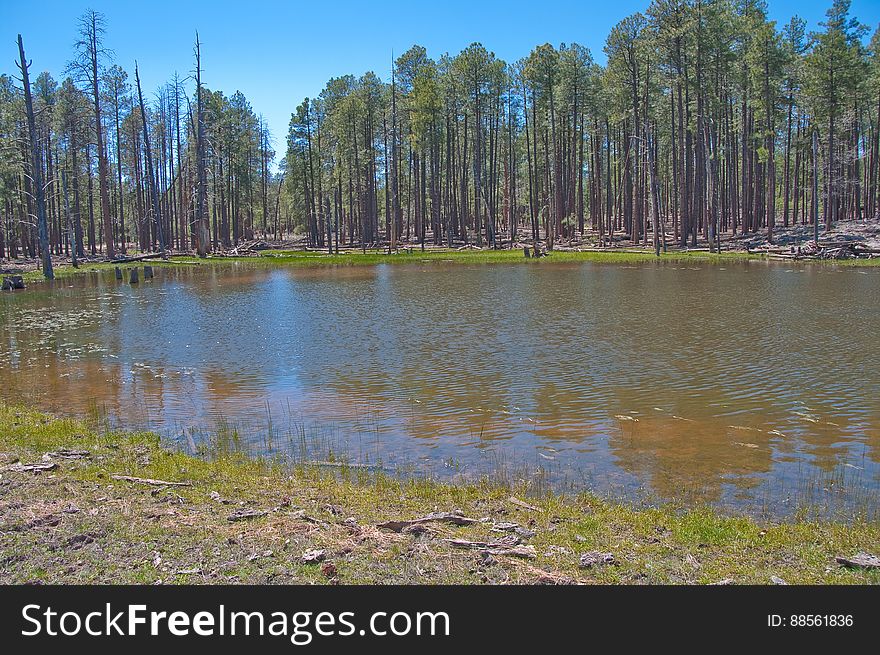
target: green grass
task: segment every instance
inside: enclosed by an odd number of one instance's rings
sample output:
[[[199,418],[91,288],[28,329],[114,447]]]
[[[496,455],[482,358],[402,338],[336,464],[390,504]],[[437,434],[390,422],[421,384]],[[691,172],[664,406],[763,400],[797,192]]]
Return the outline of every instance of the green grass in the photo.
[[[279,463],[229,454],[206,460],[165,449],[156,434],[99,432],[83,421],[54,418],[29,409],[0,405],[0,522],[5,526],[0,545],[0,581],[68,583],[96,582],[167,583],[233,582],[410,583],[710,583],[722,581],[767,584],[774,575],[792,583],[879,583],[880,572],[847,569],[835,563],[835,556],[875,551],[880,543],[880,525],[876,522],[835,523],[800,520],[777,524],[721,515],[713,509],[670,506],[640,509],[585,494],[570,498],[551,494],[526,499],[535,509],[524,508],[509,499],[520,491],[486,483],[450,485],[344,468],[334,472],[308,466],[287,467]],[[498,522],[514,522],[536,533],[523,541],[534,548],[534,560],[498,555],[485,558],[474,551],[451,548],[448,538],[490,542],[504,535],[490,530]],[[481,521],[462,527],[432,522],[424,534],[395,533],[375,527],[378,522],[424,516],[432,511],[457,511]],[[92,457],[73,461],[59,459],[60,469],[39,474],[9,471],[12,461],[33,462],[60,448],[86,449]],[[114,474],[187,482],[193,486],[157,488],[112,479]],[[299,561],[303,550],[323,548],[338,574]],[[612,552],[617,564],[580,568],[579,555],[587,551]],[[266,511],[265,516],[244,522],[229,522],[226,516],[242,507]]]
[[[602,251],[553,251],[548,257],[526,258],[521,249],[492,250],[488,249],[453,250],[440,248],[431,248],[424,251],[416,247],[392,254],[371,248],[366,251],[350,250],[332,255],[321,251],[267,250],[253,256],[199,258],[190,256],[175,256],[167,261],[157,260],[126,264],[117,264],[110,262],[86,263],[75,269],[68,264],[57,264],[55,268],[56,279],[62,280],[71,276],[91,272],[111,271],[117,265],[123,268],[148,264],[157,267],[193,265],[228,265],[236,263],[251,266],[303,267],[370,266],[381,264],[409,265],[434,264],[454,264],[475,265],[512,263],[534,265],[549,263],[566,263],[589,262],[613,264],[627,264],[657,262],[664,264],[723,264],[747,261],[770,261],[767,256],[759,253],[739,251],[724,251],[717,253],[702,251],[672,250],[657,257],[649,250],[625,249]],[[850,267],[867,267],[880,266],[880,258],[844,260],[792,261],[792,265],[836,265]],[[26,283],[42,281],[43,277],[39,269],[23,273]]]
[[[622,252],[570,251],[552,251],[548,257],[536,258],[526,258],[521,249],[491,250],[437,250],[433,249],[424,251],[415,248],[411,250],[391,255],[373,252],[361,253],[342,253],[334,255],[285,251],[267,251],[261,256],[275,262],[296,266],[370,265],[385,263],[396,264],[443,263],[472,264],[516,263],[530,264],[580,262],[619,263],[646,262],[656,261],[667,262],[700,262],[739,261],[749,259],[763,259],[763,257],[742,252],[730,252],[718,254],[703,252],[674,252],[664,253],[658,258],[651,252],[635,252],[628,250]]]
[[[415,248],[392,254],[377,250],[343,252],[336,254],[312,251],[291,251],[279,250],[265,251],[255,256],[198,258],[189,256],[175,256],[167,261],[157,260],[125,264],[106,262],[83,263],[77,269],[67,264],[55,264],[55,279],[61,280],[86,273],[111,271],[117,266],[123,268],[147,264],[158,267],[193,265],[221,265],[242,264],[255,267],[267,266],[313,268],[321,267],[370,266],[382,264],[404,265],[437,264],[455,264],[474,265],[506,263],[537,265],[553,263],[588,262],[619,264],[647,262],[678,263],[721,263],[737,261],[767,259],[761,255],[733,251],[720,253],[678,251],[661,254],[659,258],[648,252],[617,251],[595,252],[554,251],[548,257],[526,258],[521,250],[464,250],[432,249],[424,251]],[[40,270],[32,270],[22,274],[27,284],[44,280]]]

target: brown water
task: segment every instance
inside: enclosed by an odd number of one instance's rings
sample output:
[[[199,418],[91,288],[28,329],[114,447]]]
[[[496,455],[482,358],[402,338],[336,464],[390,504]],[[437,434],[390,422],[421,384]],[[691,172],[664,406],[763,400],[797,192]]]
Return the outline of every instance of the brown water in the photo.
[[[876,512],[880,475],[880,269],[794,267],[754,262],[721,266],[549,264],[536,265],[438,265],[321,269],[187,268],[158,270],[156,279],[134,287],[97,274],[0,296],[0,394],[61,412],[101,414],[116,426],[154,429],[188,449],[219,430],[227,441],[234,434],[253,451],[320,459],[332,457],[445,477],[482,475],[654,500],[704,501],[774,515],[786,515],[805,503],[822,513]]]

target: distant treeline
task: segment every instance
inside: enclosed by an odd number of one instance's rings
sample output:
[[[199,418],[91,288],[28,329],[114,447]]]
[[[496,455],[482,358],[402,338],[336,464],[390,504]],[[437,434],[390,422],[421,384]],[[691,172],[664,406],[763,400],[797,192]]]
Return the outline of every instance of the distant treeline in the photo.
[[[90,11],[83,17],[74,59],[60,84],[44,72],[32,82],[36,143],[29,140],[24,95],[12,76],[0,76],[0,256],[39,255],[39,215],[30,173],[36,158],[44,181],[48,247],[55,253],[120,253],[128,248],[227,249],[244,240],[305,235],[313,247],[467,243],[504,248],[517,240],[556,241],[617,235],[638,243],[712,243],[725,234],[763,231],[771,237],[779,226],[878,217],[880,138],[880,36],[851,16],[849,0],[835,0],[818,32],[810,33],[797,16],[781,27],[768,19],[765,3],[728,0],[658,0],[614,26],[605,43],[606,65],[596,64],[589,50],[577,44],[541,45],[520,61],[505,63],[477,42],[457,54],[432,58],[418,45],[397,58],[385,80],[371,72],[332,78],[317,98],[306,98],[292,113],[285,154],[275,173],[271,134],[240,92],[229,97],[177,76],[142,105],[123,68],[110,62],[101,45],[104,18]]]

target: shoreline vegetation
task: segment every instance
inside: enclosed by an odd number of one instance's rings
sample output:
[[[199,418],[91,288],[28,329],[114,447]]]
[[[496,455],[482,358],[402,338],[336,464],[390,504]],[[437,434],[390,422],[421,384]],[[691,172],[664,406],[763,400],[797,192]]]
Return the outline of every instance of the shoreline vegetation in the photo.
[[[288,583],[347,584],[365,583],[564,584],[843,584],[880,583],[880,562],[871,557],[880,541],[880,522],[818,522],[802,519],[775,523],[725,516],[710,508],[668,506],[638,509],[589,495],[528,497],[520,490],[484,483],[453,485],[424,480],[402,479],[354,467],[293,466],[233,453],[205,459],[166,449],[155,434],[98,431],[82,420],[57,418],[26,408],[0,403],[0,583]]]
[[[290,248],[281,244],[239,255],[210,255],[203,259],[192,254],[169,254],[167,259],[162,259],[153,253],[134,253],[131,257],[117,261],[102,258],[80,260],[76,268],[68,260],[57,260],[54,269],[55,280],[83,273],[114,270],[144,264],[155,267],[246,264],[255,266],[300,267],[300,268],[334,267],[334,266],[375,266],[380,264],[467,264],[465,265],[531,263],[546,261],[550,263],[638,264],[637,263],[663,262],[664,264],[724,264],[744,261],[769,262],[770,260],[798,265],[817,264],[849,267],[880,267],[880,257],[837,259],[818,259],[769,253],[766,250],[722,250],[721,252],[710,252],[708,249],[670,250],[656,257],[652,251],[637,248],[559,249],[550,252],[543,251],[539,258],[533,255],[534,249],[526,245],[514,249],[478,249],[479,248],[449,249],[450,248],[430,247],[422,250],[417,246],[401,248],[390,254],[387,249],[347,249],[331,254],[319,249]],[[26,284],[45,281],[38,262],[12,263],[0,267],[5,277],[20,275]],[[529,247],[530,256],[524,256],[523,247]]]

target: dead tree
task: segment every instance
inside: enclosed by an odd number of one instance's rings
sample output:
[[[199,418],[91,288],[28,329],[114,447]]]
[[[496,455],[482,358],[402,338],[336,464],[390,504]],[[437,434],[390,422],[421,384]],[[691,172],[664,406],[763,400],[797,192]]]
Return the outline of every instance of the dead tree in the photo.
[[[62,170],[61,174],[65,214],[68,232],[68,238],[70,243],[71,261],[73,267],[77,269],[78,265],[76,242],[74,223],[71,216],[68,194],[67,175],[66,171]]]
[[[26,61],[22,38],[19,33],[18,40],[20,59],[17,65],[21,72],[24,91],[31,154],[30,171],[36,207],[39,245],[43,272],[46,279],[54,279],[48,235],[45,195],[42,178],[42,163],[40,146],[37,140],[35,119],[28,70],[31,64]]]
[[[155,173],[153,166],[151,147],[148,128],[148,122],[142,95],[139,73],[137,63],[135,63],[135,75],[138,94],[138,98],[142,120],[146,165],[154,218],[159,246],[159,251],[163,258],[167,258],[165,245],[163,223]]]
[[[101,42],[104,31],[104,19],[102,15],[89,9],[80,19],[80,39],[76,45],[79,54],[72,66],[83,80],[88,83],[92,97],[95,129],[95,143],[98,160],[98,181],[101,215],[104,234],[105,252],[106,256],[111,259],[115,256],[115,248],[110,205],[109,182],[109,168],[104,140],[101,106],[99,59],[107,54]]]
[[[209,238],[206,219],[207,205],[207,188],[205,150],[205,129],[204,110],[202,98],[200,55],[200,42],[196,33],[195,53],[196,57],[197,109],[196,144],[196,161],[197,173],[196,177],[197,191],[197,216],[195,221],[197,230],[197,250],[198,256],[204,258],[207,254],[207,247]]]
[[[652,217],[653,244],[655,256],[659,257],[661,251],[660,230],[659,190],[656,178],[656,167],[654,153],[654,136],[649,124],[645,122],[645,136],[647,149],[649,173],[649,181]]]
[[[812,191],[813,195],[813,208],[812,215],[813,221],[814,243],[818,249],[819,231],[819,206],[818,183],[818,133],[817,129],[813,129],[812,140],[813,174],[813,187]]]

